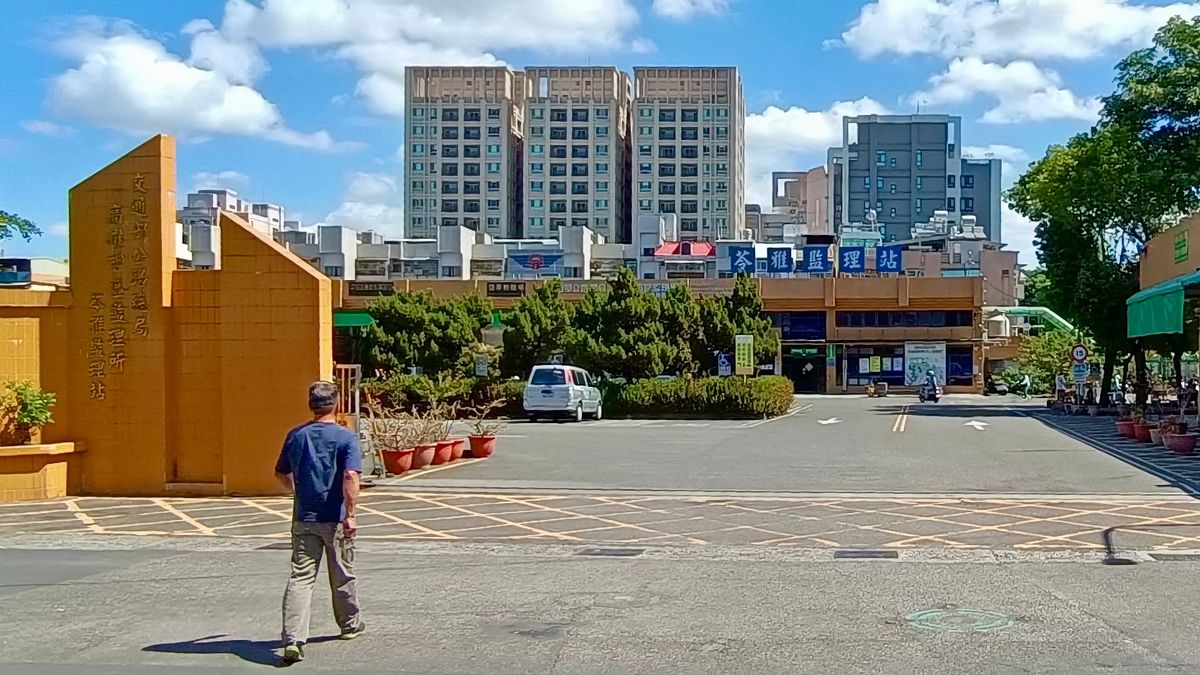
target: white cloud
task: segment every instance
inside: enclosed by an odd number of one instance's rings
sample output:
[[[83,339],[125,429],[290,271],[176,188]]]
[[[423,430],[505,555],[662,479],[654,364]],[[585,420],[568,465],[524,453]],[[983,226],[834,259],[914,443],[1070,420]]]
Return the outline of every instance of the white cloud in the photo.
[[[397,183],[395,178],[386,174],[357,172],[351,176],[347,190],[347,199],[351,201],[372,201],[388,199],[397,193]]]
[[[710,15],[714,16],[722,14],[728,10],[732,0],[654,0],[652,8],[655,13],[665,18],[678,21],[685,21],[701,15]]]
[[[825,162],[827,148],[842,145],[842,116],[850,116],[888,113],[886,105],[867,97],[852,101],[839,101],[826,110],[811,110],[794,106],[787,109],[771,106],[760,113],[749,114],[746,119],[747,201],[769,207],[771,200],[771,172],[777,171],[805,169]]]
[[[252,43],[263,48],[315,47],[352,62],[362,75],[355,92],[374,111],[395,116],[403,114],[404,67],[414,65],[504,65],[492,52],[508,48],[573,55],[624,50],[643,52],[652,48],[652,43],[631,34],[639,19],[631,0],[387,0],[264,0],[259,6],[244,0],[228,0],[219,33],[230,44]]]
[[[194,190],[230,188],[228,189],[243,189],[249,185],[251,179],[246,175],[233,169],[213,172],[199,172],[192,175]]]
[[[222,75],[233,84],[251,85],[268,69],[267,62],[256,46],[248,42],[238,42],[229,39],[216,30],[212,23],[204,19],[197,19],[184,26],[182,33],[186,35],[192,35],[191,55],[187,63],[201,69],[210,70]]]
[[[1031,158],[1028,152],[1021,148],[1003,144],[993,144],[985,146],[965,146],[962,153],[964,158],[983,159],[1001,159],[1002,171],[1002,183],[1006,186],[1011,185],[1027,169]]]
[[[984,114],[982,121],[998,124],[1056,119],[1070,119],[1091,122],[1097,119],[1101,106],[1100,99],[1080,97],[1061,86],[1061,78],[1053,71],[1040,68],[1030,61],[1017,60],[1004,65],[982,61],[979,57],[953,58],[945,72],[930,77],[928,89],[910,96],[911,101],[934,105],[966,103],[981,95],[995,99],[996,105]]]
[[[169,131],[200,136],[218,134],[254,136],[304,148],[329,151],[350,149],[350,145],[335,142],[325,130],[307,134],[288,129],[277,107],[250,86],[235,83],[223,73],[190,65],[167,51],[162,44],[137,32],[128,22],[105,25],[92,21],[81,24],[78,30],[55,44],[64,55],[78,60],[79,65],[53,78],[50,89],[50,101],[55,110],[80,117],[97,125],[143,135]]]
[[[46,234],[51,237],[62,238],[67,238],[69,229],[67,222],[58,222],[47,227]]]
[[[1001,238],[1006,245],[1006,250],[1014,250],[1019,252],[1019,261],[1024,264],[1032,266],[1037,264],[1037,252],[1034,244],[1036,225],[1031,221],[1012,209],[1006,201],[1001,206],[1001,219],[1002,227]]]
[[[1032,59],[1057,58],[1079,60],[1091,58],[1111,49],[1140,47],[1149,43],[1155,31],[1172,16],[1200,16],[1200,5],[1193,2],[1177,2],[1167,5],[1150,5],[1122,0],[879,0],[866,5],[842,36],[842,42],[864,58],[890,53],[902,55],[933,54],[948,56],[975,56],[994,59],[1017,57]]]
[[[74,133],[74,129],[46,120],[23,120],[20,124],[23,129],[32,134],[56,137],[68,136]]]
[[[320,224],[341,225],[360,230],[373,230],[387,237],[402,237],[404,228],[404,197],[402,187],[396,177],[388,174],[357,172],[349,175],[343,200],[335,210],[328,214]]]

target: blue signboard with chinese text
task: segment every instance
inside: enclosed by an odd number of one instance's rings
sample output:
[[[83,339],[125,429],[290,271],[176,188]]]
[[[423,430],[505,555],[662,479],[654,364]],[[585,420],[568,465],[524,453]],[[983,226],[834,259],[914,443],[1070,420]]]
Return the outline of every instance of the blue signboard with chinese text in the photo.
[[[843,273],[864,273],[866,270],[866,251],[865,247],[839,247],[839,270]]]
[[[794,266],[793,249],[789,247],[784,247],[774,248],[767,248],[767,271],[771,274],[789,274],[793,272]]]
[[[833,272],[833,262],[829,254],[829,246],[805,246],[803,250],[804,254],[802,271],[809,274],[827,274]]]
[[[736,275],[740,274],[744,274],[752,276],[755,274],[755,250],[753,246],[729,246],[730,272]]]
[[[876,272],[883,273],[903,273],[902,248],[899,246],[876,247]]]

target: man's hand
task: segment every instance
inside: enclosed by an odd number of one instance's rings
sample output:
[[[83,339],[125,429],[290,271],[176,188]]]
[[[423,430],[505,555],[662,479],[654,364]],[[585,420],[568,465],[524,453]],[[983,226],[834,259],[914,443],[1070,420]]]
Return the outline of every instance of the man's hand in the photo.
[[[357,531],[356,518],[354,515],[349,515],[343,520],[342,527],[343,538],[350,539],[355,537]]]

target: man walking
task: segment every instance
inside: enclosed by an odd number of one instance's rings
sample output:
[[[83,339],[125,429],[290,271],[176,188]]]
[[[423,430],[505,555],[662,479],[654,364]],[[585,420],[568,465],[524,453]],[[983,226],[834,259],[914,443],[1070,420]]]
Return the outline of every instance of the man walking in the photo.
[[[1032,381],[1029,373],[1025,373],[1021,381],[1023,398],[1027,400],[1031,398]]]
[[[314,419],[288,432],[275,469],[276,477],[286,489],[293,492],[292,545],[291,574],[283,600],[283,663],[292,664],[304,659],[303,647],[308,640],[313,586],[323,557],[328,557],[328,574],[333,600],[333,608],[341,639],[355,639],[364,631],[356,594],[356,578],[353,573],[353,542],[356,531],[355,513],[358,499],[362,465],[357,435],[336,423],[335,414],[339,391],[334,383],[319,381],[309,387],[309,406]]]

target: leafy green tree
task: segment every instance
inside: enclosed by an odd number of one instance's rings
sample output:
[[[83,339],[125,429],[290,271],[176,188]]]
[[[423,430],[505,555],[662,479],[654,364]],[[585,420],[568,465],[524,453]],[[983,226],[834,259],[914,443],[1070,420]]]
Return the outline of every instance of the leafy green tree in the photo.
[[[42,232],[34,223],[16,214],[10,213],[0,210],[0,241],[18,236],[27,241],[31,240],[33,236],[40,235]]]
[[[1025,296],[1020,305],[1030,307],[1047,307],[1054,311],[1058,311],[1051,302],[1051,296],[1053,292],[1047,272],[1042,266],[1025,272],[1024,277]]]
[[[694,375],[700,370],[705,346],[703,338],[703,329],[700,318],[700,304],[683,285],[672,285],[660,302],[661,311],[660,315],[667,344],[665,372],[683,375]]]
[[[754,348],[756,364],[773,363],[780,349],[779,340],[773,329],[771,322],[764,313],[764,306],[757,281],[745,275],[739,275],[735,282],[734,290],[728,299],[729,317],[736,334],[746,334],[754,336]]]
[[[490,323],[491,307],[486,301],[475,295],[463,296],[439,303],[429,291],[380,297],[367,307],[375,323],[365,331],[364,339],[368,347],[370,365],[375,371],[406,372],[414,366],[429,376],[444,374],[460,376],[471,373],[474,353],[481,340],[481,330]]]
[[[608,283],[608,289],[591,287],[574,313],[575,325],[566,351],[571,362],[595,373],[605,373],[631,380],[659,376],[671,358],[671,346],[666,342],[659,298],[641,288],[632,270],[622,269]]]
[[[570,338],[572,328],[570,308],[561,297],[562,285],[560,280],[552,279],[536,288],[518,302],[514,309],[504,319],[505,331],[503,336],[504,348],[501,364],[503,373],[508,376],[526,376],[534,364],[546,362],[553,354],[563,352]]]
[[[1080,341],[1080,336],[1066,331],[1047,331],[1022,342],[1018,358],[1021,373],[1028,372],[1038,391],[1052,391],[1056,374],[1061,374],[1069,378],[1072,366],[1071,348]]]

